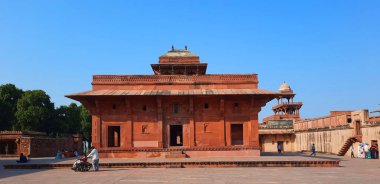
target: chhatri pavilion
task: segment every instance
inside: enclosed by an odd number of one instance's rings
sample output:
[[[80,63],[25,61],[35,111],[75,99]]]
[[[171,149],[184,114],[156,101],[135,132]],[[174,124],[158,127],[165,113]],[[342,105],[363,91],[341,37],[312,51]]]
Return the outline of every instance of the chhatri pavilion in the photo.
[[[150,64],[154,74],[150,75],[93,75],[92,90],[68,95],[67,97],[81,102],[92,114],[92,143],[99,151],[101,157],[136,157],[140,158],[153,157],[179,157],[184,156],[188,157],[237,156],[260,156],[258,113],[265,104],[282,94],[267,90],[259,89],[257,74],[207,74],[207,63],[201,63],[199,56],[192,53],[187,49],[172,49],[159,58],[158,64]]]

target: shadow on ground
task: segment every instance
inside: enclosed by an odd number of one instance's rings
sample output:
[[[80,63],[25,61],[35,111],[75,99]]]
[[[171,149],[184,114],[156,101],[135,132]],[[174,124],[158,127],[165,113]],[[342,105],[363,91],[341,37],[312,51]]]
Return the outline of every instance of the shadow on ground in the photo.
[[[339,157],[335,155],[328,155],[324,154],[319,156],[317,152],[317,156],[313,157],[310,157],[310,155],[306,153],[302,152],[292,152],[284,153],[280,154],[275,152],[262,152],[261,155],[263,157],[269,156],[267,157],[274,156],[278,157],[285,156],[283,157],[294,156],[303,157],[318,158],[322,159],[335,160],[344,161],[344,157]]]
[[[39,163],[46,163],[50,164],[57,163],[61,162],[66,161],[72,160],[72,164],[73,162],[74,164],[75,158],[71,158],[58,160],[55,160],[54,157],[40,158],[34,158],[29,161],[27,162],[29,163],[18,163],[15,161],[19,159],[15,157],[16,158],[0,158],[0,178],[4,178],[22,175],[30,174],[38,172],[46,171],[49,169],[4,169],[4,165],[13,164],[18,164],[23,165]]]

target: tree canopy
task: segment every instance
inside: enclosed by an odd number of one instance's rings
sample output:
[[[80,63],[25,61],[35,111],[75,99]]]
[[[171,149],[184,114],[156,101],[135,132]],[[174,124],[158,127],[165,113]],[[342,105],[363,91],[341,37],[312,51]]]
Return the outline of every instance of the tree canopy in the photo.
[[[22,97],[23,91],[12,84],[6,84],[0,86],[0,130],[11,129],[12,125],[13,124],[16,122],[15,113],[17,109],[16,104],[17,106],[17,101]]]
[[[23,91],[12,84],[6,84],[4,85],[0,85],[0,130],[10,130],[33,131],[39,131],[48,133],[51,136],[62,136],[70,134],[82,134],[84,139],[91,140],[91,114],[81,105],[79,106],[73,102],[67,106],[63,105],[57,108],[54,107],[54,103],[52,103],[48,94],[42,90],[35,90]]]
[[[50,101],[50,97],[42,90],[33,90],[29,91],[26,91],[22,96],[17,102],[17,110],[15,115],[17,120],[16,124],[14,124],[14,129],[19,129],[25,131],[43,131],[50,132],[52,120],[54,119],[54,104]]]

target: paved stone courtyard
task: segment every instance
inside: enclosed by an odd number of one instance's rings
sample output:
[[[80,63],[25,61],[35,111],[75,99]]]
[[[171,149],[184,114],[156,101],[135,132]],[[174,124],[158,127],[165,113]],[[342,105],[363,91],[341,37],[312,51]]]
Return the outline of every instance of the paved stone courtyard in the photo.
[[[4,170],[2,164],[14,163],[14,160],[6,159],[1,159],[0,178],[0,183],[95,183],[346,183],[368,183],[380,183],[380,160],[367,160],[359,159],[341,158],[341,167],[329,168],[138,168],[134,169],[118,168],[113,169],[103,168],[98,172],[91,172],[77,173],[67,169],[62,169],[40,170],[35,169],[25,170]],[[338,159],[339,157],[328,155],[318,155],[317,159],[324,159],[329,158],[334,159]],[[279,156],[263,156],[262,158],[268,160],[274,159],[279,160]],[[284,156],[280,159],[293,159],[298,158],[295,156]],[[46,161],[40,160],[39,162],[48,162]]]

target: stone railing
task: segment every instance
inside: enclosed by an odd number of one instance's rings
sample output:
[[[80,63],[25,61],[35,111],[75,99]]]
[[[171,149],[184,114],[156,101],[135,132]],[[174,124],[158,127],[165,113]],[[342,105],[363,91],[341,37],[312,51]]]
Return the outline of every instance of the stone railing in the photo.
[[[24,133],[21,131],[0,131],[0,134],[5,135],[11,135],[9,134],[16,135],[14,134],[20,135]]]
[[[216,84],[222,84],[227,82],[230,83],[243,83],[256,84],[258,83],[257,74],[217,74],[213,75],[194,75],[190,76],[178,75],[94,75],[92,85],[119,84],[160,84],[158,83],[179,84],[207,83]]]
[[[0,131],[0,135],[45,135],[47,134],[43,132],[29,131]]]
[[[380,126],[380,121],[368,121],[364,123],[364,126]]]
[[[276,109],[283,106],[288,105],[298,106],[302,106],[304,104],[301,102],[283,102],[281,103],[276,105],[272,107],[272,109]]]
[[[293,125],[259,125],[259,129],[293,129]]]
[[[339,126],[329,127],[316,127],[305,129],[296,129],[295,127],[294,131],[297,132],[308,132],[323,131],[336,130],[349,129],[353,129],[349,126],[351,125],[337,125]]]

